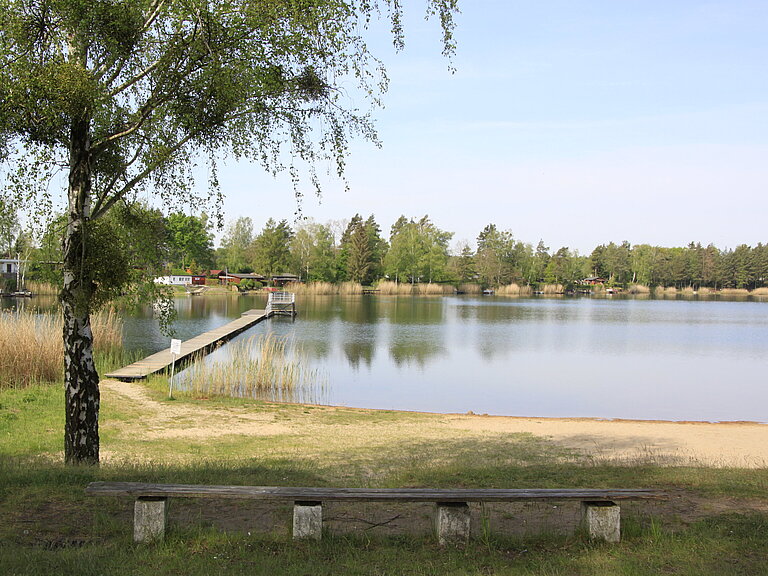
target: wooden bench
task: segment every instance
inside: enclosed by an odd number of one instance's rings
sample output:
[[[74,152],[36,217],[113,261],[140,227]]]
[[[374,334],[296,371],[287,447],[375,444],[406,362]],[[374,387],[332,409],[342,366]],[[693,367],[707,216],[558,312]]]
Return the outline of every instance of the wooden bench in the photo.
[[[87,493],[97,495],[127,495],[135,498],[134,515],[134,541],[141,542],[163,539],[166,527],[167,501],[173,497],[253,499],[294,502],[293,539],[320,539],[322,532],[322,503],[343,501],[374,502],[428,502],[436,504],[435,527],[440,544],[451,542],[466,542],[469,537],[470,516],[468,502],[556,501],[580,501],[583,525],[591,538],[614,542],[620,541],[620,500],[658,500],[668,498],[664,491],[649,489],[445,489],[399,488],[391,489],[225,486],[138,483],[134,482],[92,482],[86,489]]]

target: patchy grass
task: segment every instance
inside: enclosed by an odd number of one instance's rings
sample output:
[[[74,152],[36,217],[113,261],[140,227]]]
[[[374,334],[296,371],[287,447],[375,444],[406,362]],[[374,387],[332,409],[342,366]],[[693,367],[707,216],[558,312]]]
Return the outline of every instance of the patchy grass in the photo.
[[[274,404],[260,401],[185,396],[172,401],[163,398],[167,383],[158,380],[149,392],[143,387],[104,390],[102,417],[102,448],[107,455],[99,468],[64,468],[60,451],[63,401],[58,386],[0,390],[0,564],[3,574],[288,574],[465,574],[714,575],[768,574],[768,468],[753,469],[659,466],[642,461],[617,464],[583,456],[535,434],[483,433],[441,427],[442,415]],[[131,498],[86,496],[83,488],[93,480],[111,480],[216,484],[342,486],[507,487],[655,487],[673,490],[670,502],[622,504],[623,542],[613,546],[588,542],[573,526],[576,508],[553,503],[531,506],[473,508],[476,538],[463,548],[439,548],[429,532],[429,507],[373,505],[329,508],[328,537],[319,543],[293,543],[289,537],[290,506],[234,501],[173,500],[167,540],[157,545],[137,546],[131,542]],[[241,423],[257,424],[250,434],[239,433]]]

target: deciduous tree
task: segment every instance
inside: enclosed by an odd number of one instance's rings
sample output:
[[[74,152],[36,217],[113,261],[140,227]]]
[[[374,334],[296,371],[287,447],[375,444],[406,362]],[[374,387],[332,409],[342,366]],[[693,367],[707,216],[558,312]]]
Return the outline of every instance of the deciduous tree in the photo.
[[[199,217],[176,212],[169,215],[167,219],[169,254],[171,261],[181,268],[190,268],[194,262],[198,267],[209,268],[213,263],[213,240],[207,215],[203,214]]]
[[[219,262],[219,266],[225,267],[231,272],[242,272],[250,260],[248,252],[253,241],[253,226],[252,219],[248,217],[238,217],[235,221],[227,225],[222,241],[221,247],[217,253],[217,259]]]
[[[0,255],[12,256],[14,245],[19,229],[19,224],[16,212],[9,203],[4,202],[0,197]]]
[[[255,271],[266,276],[290,272],[294,269],[294,263],[290,249],[294,233],[286,219],[277,222],[270,217],[258,236],[254,239],[252,249],[253,258],[252,263]]]
[[[347,106],[350,86],[355,85],[376,104],[387,83],[379,62],[369,52],[363,36],[368,25],[381,9],[389,13],[396,45],[402,46],[401,0],[282,0],[278,1],[242,0],[0,0],[0,157],[11,165],[7,192],[34,205],[48,204],[49,179],[64,166],[66,171],[66,227],[64,236],[61,302],[64,317],[66,418],[65,423],[65,460],[69,463],[98,463],[99,378],[94,363],[90,316],[98,286],[88,265],[96,223],[121,202],[131,203],[139,192],[155,193],[164,199],[202,200],[189,176],[198,157],[208,162],[212,195],[217,196],[216,159],[221,154],[254,159],[273,172],[286,166],[295,177],[297,161],[309,164],[309,181],[317,182],[310,167],[316,160],[329,159],[342,172],[350,135],[377,139],[366,110],[360,112]],[[425,0],[429,14],[438,16],[444,32],[444,51],[453,50],[452,19],[458,0]]]

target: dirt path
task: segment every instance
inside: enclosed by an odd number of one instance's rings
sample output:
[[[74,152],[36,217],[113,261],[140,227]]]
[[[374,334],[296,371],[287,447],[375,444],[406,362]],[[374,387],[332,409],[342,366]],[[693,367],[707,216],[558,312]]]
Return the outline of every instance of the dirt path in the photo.
[[[516,433],[528,433],[589,456],[610,461],[641,461],[755,468],[768,466],[768,425],[751,423],[708,423],[497,417],[470,415],[414,415],[410,418],[381,419],[376,411],[328,407],[294,410],[291,417],[280,416],[280,411],[252,410],[245,407],[209,408],[184,403],[160,402],[151,398],[141,384],[104,380],[102,386],[106,401],[119,401],[123,406],[142,412],[141,426],[125,422],[115,422],[111,425],[130,427],[131,436],[149,439],[168,438],[213,439],[230,435],[257,437],[288,435],[311,439],[318,450],[372,444],[458,439],[467,437],[497,439]],[[371,418],[346,421],[345,414],[371,414]],[[311,415],[323,414],[322,420]],[[329,412],[338,419],[327,418]]]
[[[113,394],[121,397],[121,401],[131,408],[142,412],[143,426],[134,432],[149,439],[161,438],[214,438],[226,435],[237,434],[267,436],[288,433],[290,428],[275,421],[272,415],[252,412],[242,409],[213,409],[184,403],[160,402],[151,398],[144,387],[139,384],[114,380],[103,380],[101,386],[108,396]]]

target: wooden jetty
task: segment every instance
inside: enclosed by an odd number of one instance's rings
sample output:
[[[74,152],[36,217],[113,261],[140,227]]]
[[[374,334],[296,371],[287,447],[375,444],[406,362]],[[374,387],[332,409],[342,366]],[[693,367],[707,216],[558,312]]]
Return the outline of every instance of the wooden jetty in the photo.
[[[243,313],[241,317],[227,324],[181,343],[181,354],[175,358],[177,365],[187,362],[199,354],[206,354],[215,348],[220,343],[225,342],[263,320],[275,315],[288,315],[292,317],[296,315],[295,294],[287,292],[271,292],[268,298],[266,310],[250,310]],[[152,374],[167,370],[174,361],[170,347],[127,366],[107,374],[104,377],[125,381],[130,381],[143,379]]]
[[[196,354],[204,354],[209,352],[220,343],[228,340],[259,322],[271,316],[266,310],[251,310],[246,312],[239,318],[225,325],[183,342],[181,346],[181,354],[176,357],[177,365],[189,360]],[[105,377],[117,379],[123,381],[130,381],[143,379],[152,374],[163,371],[170,367],[173,362],[170,347],[127,366],[106,374]]]

